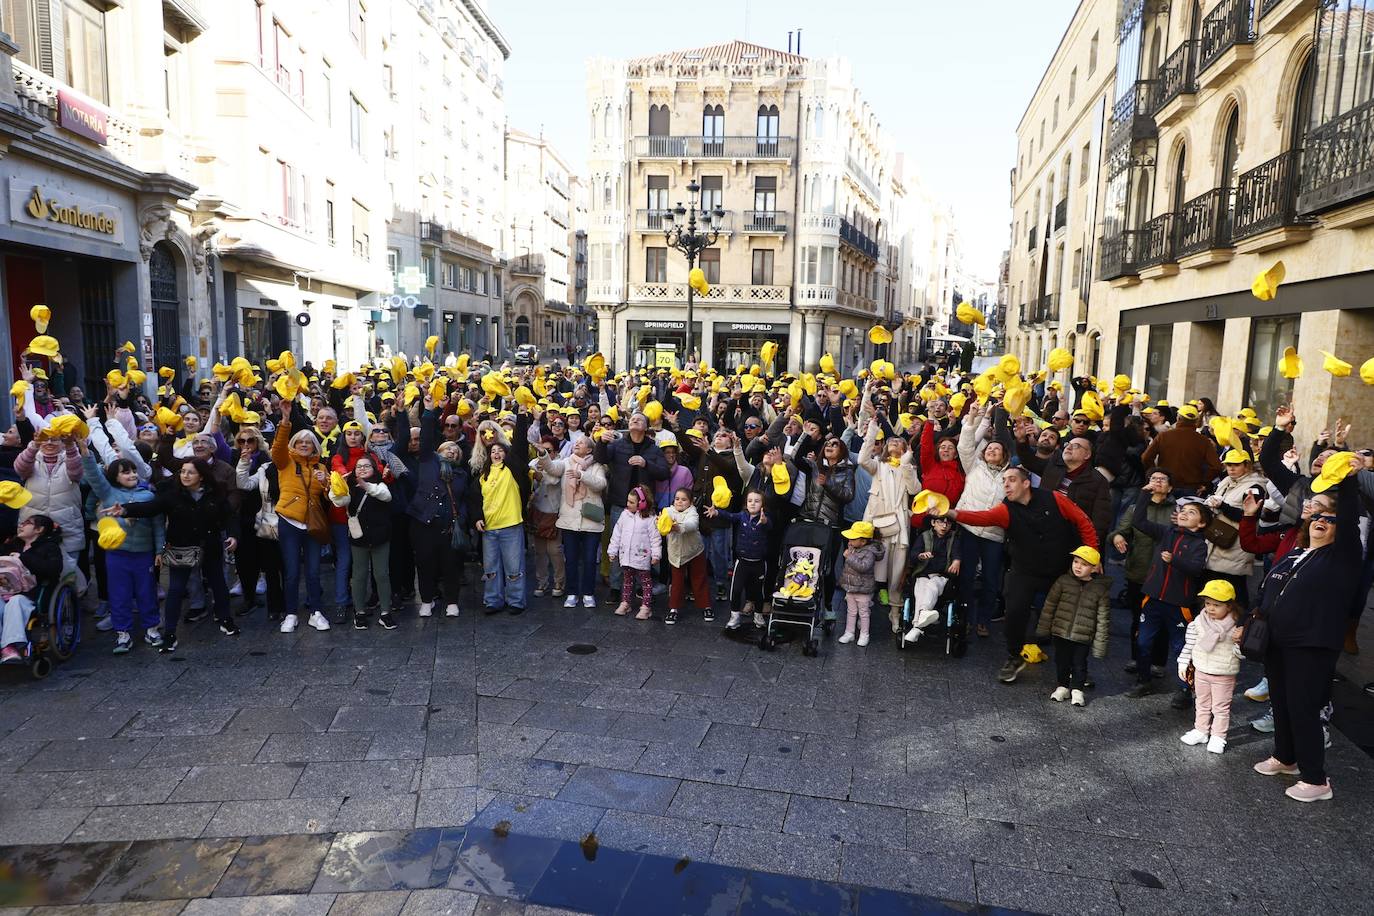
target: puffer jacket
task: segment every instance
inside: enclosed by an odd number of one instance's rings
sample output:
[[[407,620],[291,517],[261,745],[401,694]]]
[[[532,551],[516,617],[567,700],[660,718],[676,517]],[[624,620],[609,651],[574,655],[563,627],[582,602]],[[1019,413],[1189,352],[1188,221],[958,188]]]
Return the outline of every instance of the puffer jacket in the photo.
[[[1125,559],[1125,575],[1128,582],[1143,584],[1149,572],[1150,566],[1158,552],[1157,541],[1152,537],[1134,528],[1132,514],[1126,512],[1112,536],[1121,535],[1128,543],[1128,550]],[[1149,521],[1160,526],[1169,526],[1176,504],[1172,496],[1157,504],[1143,492],[1139,498],[1147,503],[1146,516]]]
[[[1110,619],[1110,578],[1095,574],[1087,581],[1079,579],[1069,572],[1060,576],[1051,587],[1041,611],[1037,632],[1039,636],[1051,635],[1077,643],[1092,645],[1092,655],[1097,658],[1105,658],[1108,643]]]
[[[958,444],[960,457],[966,470],[963,490],[955,509],[980,511],[990,509],[1000,504],[1004,498],[1003,482],[1001,478],[1005,465],[995,468],[987,464],[984,458],[983,432],[989,425],[986,419],[975,430],[973,424],[965,423],[961,431]],[[1000,543],[1005,540],[1005,530],[998,527],[959,524],[972,535]]]
[[[909,543],[910,531],[909,518],[911,501],[920,488],[917,470],[913,462],[912,453],[908,450],[895,467],[878,457],[875,451],[877,427],[875,423],[866,437],[861,454],[860,464],[873,475],[873,484],[863,520],[869,521],[889,513],[895,513],[900,523],[897,535],[892,539],[895,547],[906,547]]]
[[[833,466],[825,466],[826,478],[824,485],[817,485],[818,462],[813,463],[806,459],[800,459],[798,468],[807,473],[809,486],[797,515],[799,519],[815,521],[833,528],[841,522],[845,508],[855,496],[855,465],[846,459]]]
[[[315,478],[314,471],[322,464],[318,456],[303,461],[290,452],[289,444],[292,433],[291,423],[283,421],[278,425],[271,447],[272,460],[278,471],[280,495],[274,507],[278,515],[303,525],[307,523],[309,502],[322,500],[326,486]]]
[[[1197,671],[1216,676],[1233,676],[1239,673],[1241,654],[1230,633],[1225,634],[1211,650],[1204,651],[1198,644],[1203,628],[1203,614],[1199,613],[1188,624],[1185,633],[1185,641],[1178,660],[1178,667],[1183,670],[1191,662]]]
[[[694,500],[700,511],[713,505],[711,497],[714,489],[714,477],[723,477],[732,494],[729,504],[725,507],[728,511],[737,512],[742,510],[744,502],[744,481],[736,456],[743,460],[742,452],[731,451],[717,451],[713,448],[707,448],[700,454],[694,475]],[[701,521],[703,531],[707,532],[730,527],[730,521],[722,516],[713,518],[703,515]]]
[[[85,477],[100,508],[108,508],[117,504],[152,501],[155,493],[143,487],[125,488],[112,485],[98,466],[93,452],[84,457]],[[125,541],[114,550],[132,553],[162,552],[164,534],[162,518],[158,516],[150,520],[127,519],[119,522],[125,531]]]
[[[605,521],[593,521],[583,517],[582,508],[588,502],[600,504],[606,483],[604,468],[594,461],[588,464],[582,473],[581,480],[586,493],[570,502],[564,494],[570,482],[563,479],[571,459],[561,459],[548,462],[546,472],[558,478],[561,483],[558,510],[557,528],[564,531],[597,533],[604,530]]]
[[[1230,575],[1248,575],[1253,569],[1254,555],[1245,550],[1238,537],[1231,547],[1225,549],[1214,543],[1210,545],[1206,569]],[[1268,491],[1267,482],[1259,473],[1253,472],[1235,480],[1228,476],[1223,478],[1212,494],[1221,500],[1222,504],[1236,510],[1242,510],[1245,492],[1252,486],[1259,486]],[[1237,529],[1239,524],[1228,518],[1220,510],[1214,516],[1220,522]]]
[[[943,538],[937,537],[932,527],[921,532],[909,553],[910,576],[939,575],[949,577],[949,567],[958,559],[957,551],[959,538],[957,530],[953,529]],[[928,559],[918,559],[919,555],[927,552],[931,553],[932,557]]]
[[[694,507],[689,506],[686,510],[680,511],[672,507],[665,509],[678,527],[666,536],[668,559],[670,564],[674,567],[680,568],[704,552],[704,544],[700,531],[699,515]]]
[[[874,569],[876,563],[882,560],[886,552],[885,548],[880,540],[875,539],[845,556],[842,569],[836,583],[837,588],[849,594],[872,594],[876,589]]]
[[[79,553],[85,544],[84,526],[80,485],[84,470],[78,450],[73,445],[57,457],[55,463],[49,464],[38,451],[38,442],[29,443],[16,459],[15,469],[32,495],[31,501],[19,510],[19,522],[38,514],[48,515],[61,528],[62,548],[66,554]]]
[[[647,570],[661,558],[662,539],[657,530],[655,516],[639,516],[626,511],[621,513],[613,530],[607,549],[607,555],[618,560],[622,566],[640,570]]]

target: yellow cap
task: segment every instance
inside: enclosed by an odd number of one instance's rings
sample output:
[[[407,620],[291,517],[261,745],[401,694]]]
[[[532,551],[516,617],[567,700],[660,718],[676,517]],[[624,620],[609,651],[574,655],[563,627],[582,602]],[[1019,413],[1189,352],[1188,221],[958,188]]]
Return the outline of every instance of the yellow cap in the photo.
[[[1095,549],[1086,545],[1082,545],[1071,551],[1071,556],[1079,558],[1093,566],[1098,566],[1101,560],[1100,553]]]
[[[1242,464],[1251,462],[1252,458],[1248,453],[1242,450],[1232,448],[1225,453],[1221,460],[1223,464]]]
[[[873,524],[867,521],[855,521],[849,528],[841,533],[842,537],[849,539],[869,539],[873,538],[875,531]]]
[[[1236,593],[1233,584],[1225,580],[1219,579],[1213,579],[1208,581],[1198,593],[1200,597],[1211,598],[1218,601],[1227,602],[1236,600]]]

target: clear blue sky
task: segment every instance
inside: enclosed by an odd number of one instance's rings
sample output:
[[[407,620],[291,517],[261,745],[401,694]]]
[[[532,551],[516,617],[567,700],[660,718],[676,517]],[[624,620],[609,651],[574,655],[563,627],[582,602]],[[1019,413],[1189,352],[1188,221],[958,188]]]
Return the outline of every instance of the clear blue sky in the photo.
[[[986,0],[982,3],[921,0],[869,0],[857,3],[832,0],[702,0],[694,4],[656,4],[635,0],[592,0],[583,4],[560,0],[489,0],[488,11],[513,46],[505,71],[507,114],[512,127],[533,133],[542,129],[578,173],[583,171],[588,146],[584,62],[591,57],[629,57],[741,39],[786,50],[788,31],[801,28],[805,56],[845,55],[852,61],[858,86],[898,145],[915,163],[928,185],[951,203],[961,230],[969,269],[991,281],[1009,237],[1008,173],[1015,160],[1015,127],[1079,0]]]

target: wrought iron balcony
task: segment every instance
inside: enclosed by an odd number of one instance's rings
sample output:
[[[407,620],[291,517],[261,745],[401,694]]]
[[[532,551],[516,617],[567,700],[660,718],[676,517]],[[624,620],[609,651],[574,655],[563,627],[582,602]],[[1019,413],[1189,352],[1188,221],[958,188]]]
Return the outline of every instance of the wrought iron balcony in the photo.
[[[1066,226],[1067,218],[1068,200],[1066,198],[1058,202],[1055,209],[1054,216],[1054,230],[1058,231]]]
[[[1253,0],[1222,0],[1204,17],[1200,31],[1198,73],[1205,71],[1230,49],[1243,44],[1252,44],[1256,37],[1253,25]]]
[[[1175,233],[1175,213],[1164,213],[1147,222],[1138,233],[1137,240],[1136,265],[1140,269],[1156,266],[1174,261]]]
[[[785,233],[787,226],[786,212],[771,210],[764,211],[756,210],[745,210],[744,215],[744,232],[760,234]]]
[[[420,225],[420,239],[440,243],[443,241],[445,227],[440,223],[432,221],[422,221]]]
[[[1232,244],[1231,233],[1231,207],[1234,191],[1228,188],[1218,188],[1207,192],[1185,203],[1177,214],[1177,234],[1176,253],[1179,258],[1211,250],[1230,248]]]
[[[1297,215],[1297,200],[1302,150],[1290,150],[1243,174],[1238,178],[1233,225],[1233,237],[1238,240],[1277,228],[1305,224],[1309,221]]]
[[[1192,39],[1184,42],[1168,57],[1160,68],[1155,85],[1155,91],[1151,111],[1152,117],[1170,102],[1182,95],[1196,93],[1196,59],[1198,40]]]
[[[734,136],[728,137],[679,136],[635,136],[633,144],[634,156],[639,158],[704,159],[793,159],[795,151],[795,139],[791,137]]]
[[[1155,80],[1138,80],[1113,106],[1111,129],[1111,145],[1115,146],[1127,138],[1132,140],[1145,139],[1156,136],[1157,128],[1151,114],[1151,107],[1155,84]]]
[[[641,232],[661,232],[673,225],[668,217],[676,215],[671,210],[665,209],[636,209],[635,230]],[[698,213],[698,221],[704,223],[708,214],[711,218],[711,225],[723,232],[731,232],[732,211],[725,211],[725,216],[718,221],[714,219],[714,214]]]
[[[864,256],[876,261],[878,254],[878,244],[847,220],[842,218],[840,225],[840,237],[842,244],[846,244]]]
[[[1137,274],[1136,255],[1140,232],[1136,230],[1125,230],[1115,235],[1103,238],[1101,244],[1099,279],[1107,281],[1130,276]]]
[[[1312,213],[1340,206],[1374,193],[1374,100],[1363,104],[1330,121],[1310,129],[1305,139],[1301,175],[1301,189],[1297,203],[1299,212]]]

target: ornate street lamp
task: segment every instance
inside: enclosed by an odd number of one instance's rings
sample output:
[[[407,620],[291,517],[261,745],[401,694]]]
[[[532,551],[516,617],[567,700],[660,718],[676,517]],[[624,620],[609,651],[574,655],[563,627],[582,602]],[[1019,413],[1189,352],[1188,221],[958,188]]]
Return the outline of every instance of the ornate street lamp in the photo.
[[[700,190],[699,184],[694,180],[686,186],[690,196],[688,208],[679,201],[676,207],[668,210],[663,214],[665,239],[668,246],[681,251],[687,259],[689,277],[701,251],[716,244],[720,231],[719,226],[725,217],[724,209],[717,207],[710,211],[700,210],[701,227],[698,229],[698,216],[697,197]],[[686,332],[683,366],[693,356],[693,323],[694,289],[689,281],[687,292]],[[685,216],[687,220],[685,227],[674,222]]]

